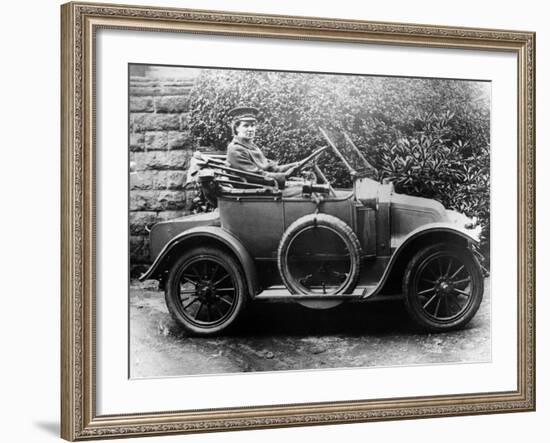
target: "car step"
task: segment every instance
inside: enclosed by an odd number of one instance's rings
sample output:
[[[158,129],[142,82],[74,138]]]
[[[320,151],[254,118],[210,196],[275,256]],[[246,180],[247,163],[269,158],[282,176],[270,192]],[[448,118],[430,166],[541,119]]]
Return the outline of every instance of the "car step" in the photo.
[[[375,290],[376,286],[358,286],[351,294],[327,295],[315,295],[291,294],[283,285],[277,285],[263,291],[254,297],[255,300],[319,300],[342,299],[354,299],[367,301],[376,300],[383,300],[401,298],[401,294],[393,295],[385,295],[369,297],[363,299],[364,294],[368,294]]]

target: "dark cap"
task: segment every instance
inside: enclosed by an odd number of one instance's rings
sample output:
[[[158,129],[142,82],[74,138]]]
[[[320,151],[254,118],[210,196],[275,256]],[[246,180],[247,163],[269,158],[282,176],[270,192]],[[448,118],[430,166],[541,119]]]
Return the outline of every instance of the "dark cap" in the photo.
[[[228,114],[231,117],[232,121],[256,121],[257,117],[259,113],[259,110],[253,107],[244,107],[236,107],[230,110]]]

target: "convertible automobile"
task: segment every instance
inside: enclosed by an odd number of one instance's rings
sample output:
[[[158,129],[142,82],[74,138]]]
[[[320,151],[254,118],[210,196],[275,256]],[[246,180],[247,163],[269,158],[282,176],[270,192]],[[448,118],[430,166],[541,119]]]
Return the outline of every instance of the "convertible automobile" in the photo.
[[[362,302],[373,299],[402,297],[411,320],[423,329],[438,332],[464,327],[475,315],[481,303],[484,289],[483,270],[477,250],[480,229],[473,220],[458,212],[445,209],[438,201],[395,193],[392,183],[380,183],[369,178],[370,164],[348,136],[337,146],[327,131],[319,128],[328,143],[297,164],[282,181],[268,176],[246,172],[229,167],[221,155],[196,154],[190,177],[215,210],[186,216],[154,225],[150,233],[150,250],[154,263],[139,279],[157,279],[165,293],[166,304],[173,318],[191,333],[202,335],[218,334],[234,323],[250,300],[294,301],[310,308],[327,309],[345,302]],[[318,165],[316,158],[331,150],[350,172],[352,189],[334,189]],[[301,189],[298,196],[285,197],[285,188]],[[293,177],[310,168],[309,180]]]

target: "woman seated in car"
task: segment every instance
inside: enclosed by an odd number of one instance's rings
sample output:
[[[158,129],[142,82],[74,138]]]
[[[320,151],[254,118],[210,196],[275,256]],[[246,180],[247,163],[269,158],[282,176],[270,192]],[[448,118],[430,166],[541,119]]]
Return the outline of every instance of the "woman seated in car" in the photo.
[[[275,179],[281,188],[284,188],[286,179],[298,163],[292,163],[284,165],[280,165],[275,161],[267,159],[258,146],[254,144],[254,140],[256,129],[258,109],[251,107],[237,107],[228,112],[232,119],[231,124],[233,135],[234,136],[227,148],[227,163],[233,168],[253,173],[257,173]],[[297,189],[293,189],[294,192],[286,191],[285,195],[291,194],[296,195],[300,191]]]

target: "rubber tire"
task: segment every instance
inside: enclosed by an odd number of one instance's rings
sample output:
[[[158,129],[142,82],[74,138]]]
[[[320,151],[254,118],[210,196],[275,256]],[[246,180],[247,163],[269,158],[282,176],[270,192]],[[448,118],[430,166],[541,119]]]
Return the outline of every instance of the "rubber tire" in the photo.
[[[403,277],[402,289],[406,308],[411,318],[416,325],[425,330],[432,332],[444,332],[463,328],[474,316],[477,312],[483,299],[484,286],[483,275],[481,269],[477,260],[471,251],[465,247],[448,245],[444,243],[440,243],[422,249],[414,255],[408,264]],[[465,311],[457,318],[451,321],[446,322],[434,320],[423,313],[415,302],[416,294],[414,288],[414,283],[415,275],[422,263],[431,256],[438,253],[453,255],[459,258],[466,267],[472,278],[472,283],[474,287],[469,305]]]
[[[292,294],[317,295],[322,299],[323,295],[308,292],[303,290],[301,286],[295,283],[293,279],[287,276],[288,268],[284,259],[286,252],[292,241],[294,236],[303,229],[309,226],[316,225],[327,226],[333,229],[343,238],[350,253],[351,269],[350,276],[344,286],[334,293],[329,295],[343,294],[353,292],[357,284],[359,278],[361,265],[361,246],[357,237],[350,226],[337,217],[327,214],[317,213],[319,214],[308,214],[298,219],[291,224],[284,233],[279,244],[277,254],[277,261],[279,272],[285,286]]]
[[[176,261],[170,270],[168,276],[165,289],[165,299],[168,310],[175,321],[193,335],[208,336],[215,335],[227,330],[234,322],[245,307],[247,300],[247,290],[246,281],[243,275],[240,265],[234,257],[222,250],[211,247],[197,247],[187,252]],[[179,299],[177,287],[179,284],[179,273],[180,269],[185,268],[191,260],[198,258],[208,258],[213,257],[223,262],[225,268],[232,275],[233,281],[237,288],[236,295],[237,302],[230,316],[222,323],[212,327],[206,327],[195,324],[189,321],[181,311],[181,303]]]

